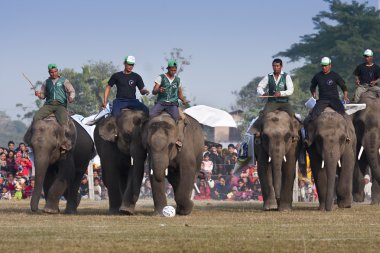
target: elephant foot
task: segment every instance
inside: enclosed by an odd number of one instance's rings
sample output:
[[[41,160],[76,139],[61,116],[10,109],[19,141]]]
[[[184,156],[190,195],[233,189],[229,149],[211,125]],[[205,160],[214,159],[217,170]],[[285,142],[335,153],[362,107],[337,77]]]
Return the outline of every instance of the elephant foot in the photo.
[[[380,204],[380,200],[371,200],[371,205],[379,205]]]
[[[66,208],[64,213],[66,214],[73,215],[77,214],[77,210],[72,209],[68,209]]]
[[[351,202],[349,201],[338,201],[338,207],[341,208],[351,208]]]
[[[356,202],[364,202],[365,199],[364,194],[355,193],[354,195],[353,193],[353,201]]]
[[[60,212],[59,209],[57,209],[45,207],[43,210],[45,213],[52,214],[58,214]]]
[[[263,208],[264,211],[267,211],[278,210],[278,207],[277,202],[274,198],[273,200],[270,200],[264,201]]]
[[[189,200],[185,205],[182,205],[177,203],[176,214],[181,215],[188,215],[192,212],[194,204],[193,201]]]
[[[129,215],[133,215],[135,210],[135,205],[130,205],[132,206],[121,206],[119,210],[120,213],[122,214]]]
[[[153,213],[153,216],[163,216],[162,210],[163,212],[163,207],[158,207],[157,209],[156,207]]]
[[[288,212],[292,211],[292,206],[289,204],[280,204],[279,208],[278,209],[279,211],[284,212]]]
[[[120,215],[120,212],[118,208],[117,209],[115,208],[110,208],[108,212],[109,215]]]

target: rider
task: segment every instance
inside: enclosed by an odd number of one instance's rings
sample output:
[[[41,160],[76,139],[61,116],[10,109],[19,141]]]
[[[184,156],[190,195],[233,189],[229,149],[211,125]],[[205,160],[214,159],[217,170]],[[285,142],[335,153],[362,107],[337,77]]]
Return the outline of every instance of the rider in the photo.
[[[262,79],[258,85],[257,89],[257,93],[261,96],[268,96],[269,94],[268,100],[262,112],[260,112],[259,118],[255,121],[252,127],[252,131],[256,138],[260,137],[261,127],[261,120],[264,115],[270,112],[277,110],[285,111],[292,117],[295,115],[291,106],[288,102],[288,97],[293,94],[294,88],[292,80],[290,76],[286,73],[282,71],[283,64],[281,59],[275,58],[272,63],[273,72],[267,75]]]
[[[169,60],[167,66],[167,73],[159,75],[155,80],[155,84],[152,92],[153,96],[157,94],[157,99],[156,103],[150,112],[150,117],[152,118],[162,113],[160,112],[166,111],[178,124],[180,117],[178,106],[178,99],[180,99],[185,106],[187,103],[183,94],[182,87],[182,83],[180,79],[176,74],[177,70],[177,62],[174,60]],[[179,148],[182,147],[182,130],[179,135],[180,135],[176,143]]]
[[[69,127],[69,117],[67,109],[67,100],[70,103],[74,102],[75,95],[75,91],[72,85],[69,80],[59,75],[59,72],[56,64],[48,64],[48,71],[50,76],[42,85],[40,91],[35,91],[35,95],[41,99],[46,99],[44,104],[36,113],[33,119],[35,121],[43,119],[54,113],[56,119],[61,126],[63,126],[64,131],[67,132]],[[61,145],[62,150],[68,150],[71,148],[71,144],[65,142]]]
[[[144,88],[144,83],[140,75],[132,71],[135,63],[135,56],[127,56],[124,60],[124,70],[113,74],[109,80],[106,88],[104,94],[104,98],[102,107],[105,108],[107,104],[109,94],[112,86],[116,85],[117,89],[116,99],[113,101],[112,112],[112,116],[119,116],[123,108],[135,109],[144,111],[147,114],[149,114],[149,110],[145,105],[136,98],[136,86],[139,90],[141,95],[148,95],[149,91]]]
[[[380,67],[373,62],[373,53],[371,49],[366,49],[363,54],[364,58],[364,63],[358,65],[355,69],[353,73],[356,78],[356,88],[353,102],[358,102],[362,93],[366,92],[368,90],[372,90],[380,92],[380,88],[377,86],[380,81]]]
[[[311,82],[310,90],[313,97],[316,98],[316,88],[318,85],[319,98],[316,103],[309,115],[304,119],[304,125],[306,132],[305,144],[308,146],[311,144],[309,138],[308,130],[309,123],[315,119],[323,112],[326,107],[330,106],[334,110],[340,114],[345,115],[345,110],[343,105],[339,98],[338,85],[342,90],[344,94],[344,102],[348,104],[348,93],[347,88],[344,81],[339,74],[331,70],[331,59],[328,57],[323,57],[321,60],[322,71],[318,72],[313,78]]]

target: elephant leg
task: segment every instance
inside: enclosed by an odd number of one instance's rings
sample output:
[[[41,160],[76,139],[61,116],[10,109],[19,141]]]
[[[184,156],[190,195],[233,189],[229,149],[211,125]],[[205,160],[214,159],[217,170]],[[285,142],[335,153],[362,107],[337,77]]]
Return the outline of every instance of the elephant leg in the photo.
[[[279,211],[289,211],[292,209],[293,193],[293,189],[295,176],[295,172],[296,164],[295,159],[291,158],[289,158],[287,162],[284,164],[282,174],[282,183],[279,207]]]
[[[163,209],[167,204],[167,199],[165,193],[165,180],[158,181],[154,175],[150,175],[150,179],[152,190],[153,199],[154,203],[154,214],[157,215],[162,215],[162,211]]]
[[[262,193],[264,203],[263,204],[263,210],[272,210],[277,209],[277,202],[275,198],[275,196],[272,179],[272,172],[269,164],[268,163],[268,155],[262,150],[261,146],[257,145],[255,145],[255,150],[257,157],[258,164],[257,168],[258,176],[259,176]]]
[[[322,160],[318,153],[316,152],[314,148],[310,148],[308,151],[310,156],[310,165],[312,169],[312,173],[314,178],[317,190],[319,202],[319,210],[324,211],[326,210],[326,204],[325,206],[327,191],[327,179],[326,168],[321,168],[321,164]]]
[[[172,185],[174,194],[175,196],[177,191],[178,190],[179,184],[179,171],[172,168],[169,168],[168,176],[167,178],[169,183]]]
[[[134,165],[132,165],[128,172],[128,175],[126,189],[124,192],[121,206],[119,210],[123,213],[129,215],[133,215],[135,210],[135,205],[138,199],[140,194],[141,186],[144,174],[144,164],[146,156],[138,158],[134,158]],[[140,151],[144,154],[145,154],[145,151]]]
[[[341,158],[342,166],[338,180],[337,188],[336,189],[337,199],[337,203],[339,208],[350,208],[351,206],[352,201],[353,169],[355,161],[351,154],[346,154],[349,152],[346,152]]]
[[[46,203],[44,208],[44,212],[49,213],[58,213],[59,211],[59,201],[61,197],[65,191],[68,185],[68,178],[73,178],[67,173],[73,172],[74,170],[74,164],[72,156],[72,154],[69,154],[67,158],[67,159],[59,161],[58,164],[58,174],[48,192],[48,196],[46,198]]]
[[[364,191],[364,187],[363,176],[364,178],[363,169],[364,171],[366,166],[367,168],[367,163],[366,163],[363,159],[363,158],[355,162],[353,177],[353,194],[352,192],[353,197],[353,201],[358,202],[364,202],[365,196]]]
[[[65,195],[67,202],[65,212],[67,214],[76,214],[77,212],[77,208],[79,204],[80,200],[80,198],[78,198],[78,191],[80,186],[81,180],[83,177],[84,172],[82,173],[76,173],[74,180],[71,185],[69,185],[66,192],[67,192],[66,197]]]
[[[372,177],[373,180],[371,190],[371,204],[375,205],[376,204],[380,204],[380,186],[379,182]]]
[[[46,200],[48,196],[49,192],[49,190],[53,184],[57,176],[58,172],[57,173],[58,169],[57,166],[52,165],[54,166],[49,166],[46,173],[44,181],[43,188],[45,199]]]
[[[193,201],[191,199],[191,194],[194,186],[195,176],[195,169],[196,167],[195,162],[187,161],[183,161],[180,165],[179,180],[176,192],[174,198],[177,205],[176,212],[180,215],[187,215],[191,213],[194,205]]]

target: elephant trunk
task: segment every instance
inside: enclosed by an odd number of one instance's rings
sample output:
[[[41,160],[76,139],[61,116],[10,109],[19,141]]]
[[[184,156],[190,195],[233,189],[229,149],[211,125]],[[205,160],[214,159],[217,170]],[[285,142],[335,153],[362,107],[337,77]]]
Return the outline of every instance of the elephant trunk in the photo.
[[[168,156],[161,153],[152,153],[151,156],[151,168],[153,172],[153,175],[158,182],[161,182],[165,180],[165,170],[168,168],[169,164],[169,158]]]
[[[368,163],[371,169],[372,175],[377,182],[380,182],[380,177],[379,156],[379,144],[377,141],[378,138],[376,133],[371,133],[366,135],[366,137],[363,141],[364,150],[368,161]]]
[[[31,210],[34,212],[38,210],[38,206],[41,194],[43,187],[44,181],[48,166],[49,166],[49,157],[46,155],[44,156],[40,155],[35,158],[35,187],[32,195],[31,202]],[[47,153],[44,152],[37,152],[35,153],[45,154]],[[45,198],[47,197],[46,195]]]
[[[281,147],[275,146],[277,147],[271,147],[269,152],[270,154],[272,173],[273,181],[273,185],[275,193],[276,199],[280,199],[281,190],[282,184],[281,186],[282,178],[282,165],[284,161],[285,153],[285,147],[281,145],[279,146]]]
[[[325,207],[327,211],[333,210],[332,209],[333,203],[335,190],[336,176],[336,172],[338,164],[338,162],[340,159],[340,154],[339,150],[330,148],[332,149],[326,148],[323,156],[324,168],[323,167],[322,170],[326,170],[326,174],[327,186]]]

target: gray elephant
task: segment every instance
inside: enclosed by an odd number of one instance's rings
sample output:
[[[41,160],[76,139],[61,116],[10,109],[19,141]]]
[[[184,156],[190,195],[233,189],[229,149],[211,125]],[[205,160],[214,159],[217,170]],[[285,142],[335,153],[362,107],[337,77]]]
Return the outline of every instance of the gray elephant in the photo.
[[[32,147],[34,154],[35,176],[35,188],[32,195],[31,202],[31,211],[37,211],[42,189],[44,190],[46,202],[43,212],[52,213],[59,213],[59,201],[61,196],[64,195],[67,201],[65,213],[76,213],[79,202],[78,193],[80,182],[86,170],[90,160],[93,159],[96,154],[93,141],[85,129],[81,127],[79,123],[71,119],[69,120],[70,130],[67,137],[72,139],[73,148],[66,153],[62,155],[60,148],[63,138],[63,133],[60,126],[54,117],[34,122],[24,136],[24,141]]]
[[[112,116],[101,120],[95,127],[94,135],[95,145],[101,161],[103,178],[104,183],[108,190],[109,200],[109,212],[112,214],[123,213],[132,215],[135,209],[135,205],[139,197],[144,171],[144,165],[147,154],[142,142],[141,138],[143,126],[147,122],[148,117],[143,111],[124,109],[121,114],[116,118]]]
[[[360,202],[364,201],[364,192],[363,175],[369,174],[368,165],[371,169],[372,180],[371,199],[371,204],[380,204],[380,158],[379,154],[380,142],[380,99],[376,92],[369,91],[362,94],[359,103],[363,103],[366,104],[366,109],[357,112],[354,116],[353,121],[357,138],[357,161],[354,174],[353,194],[354,200]]]
[[[343,208],[347,208],[351,207],[352,199],[352,188],[353,172],[355,163],[356,137],[351,118],[341,115],[332,109],[327,107],[316,119],[309,123],[308,133],[311,145],[307,148],[310,158],[310,163],[314,179],[315,179],[319,201],[319,210],[331,211],[333,206],[335,192],[336,194],[338,207]]]
[[[265,210],[277,209],[281,211],[287,210],[291,210],[292,204],[293,187],[296,170],[296,164],[301,143],[300,136],[300,130],[302,125],[296,118],[292,117],[286,112],[278,110],[265,114],[262,119],[262,132],[260,138],[255,140],[254,149],[258,165],[258,173],[261,185],[264,203],[262,208]]]
[[[191,199],[191,195],[197,173],[199,172],[202,160],[202,148],[204,144],[204,135],[201,126],[196,120],[189,116],[184,119],[185,126],[183,130],[183,146],[179,152],[175,144],[178,139],[178,128],[176,123],[170,115],[166,113],[162,114],[149,120],[144,131],[144,142],[147,147],[149,155],[150,175],[154,204],[155,214],[162,215],[162,209],[167,205],[167,201],[165,193],[165,178],[166,174],[169,182],[173,187],[175,200],[177,205],[176,212],[181,215],[186,215],[190,214],[193,208],[193,203]]]

